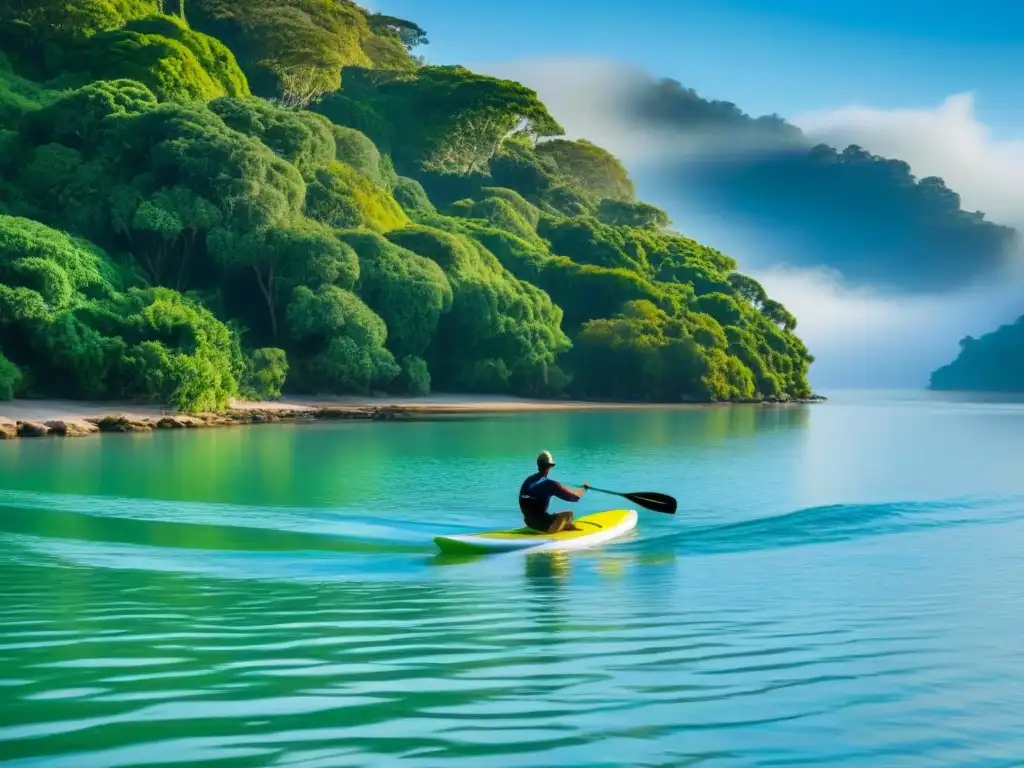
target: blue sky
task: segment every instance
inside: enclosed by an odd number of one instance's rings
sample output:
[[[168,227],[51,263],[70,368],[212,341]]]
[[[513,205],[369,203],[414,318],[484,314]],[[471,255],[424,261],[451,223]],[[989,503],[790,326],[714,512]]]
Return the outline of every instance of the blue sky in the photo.
[[[1024,3],[1019,0],[973,0],[969,3],[915,0],[631,0],[371,0],[377,10],[413,20],[425,28],[432,44],[418,50],[434,63],[460,63],[471,66],[502,61],[560,56],[609,58],[640,65],[659,77],[671,77],[709,97],[730,100],[752,115],[777,112],[785,116],[857,103],[885,109],[932,106],[953,93],[968,91],[975,93],[978,119],[990,126],[997,138],[1024,138],[1024,19]]]

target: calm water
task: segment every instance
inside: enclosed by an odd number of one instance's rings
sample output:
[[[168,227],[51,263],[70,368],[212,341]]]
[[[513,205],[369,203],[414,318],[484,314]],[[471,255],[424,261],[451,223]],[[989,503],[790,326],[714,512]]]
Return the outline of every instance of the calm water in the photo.
[[[783,409],[732,408],[663,412],[539,415],[425,423],[307,425],[0,443],[0,761],[6,766],[363,766],[367,765],[664,766],[1010,766],[1024,763],[1024,406],[893,393],[835,395],[829,404]],[[552,450],[565,481],[671,493],[681,500],[676,517],[643,512],[635,534],[591,552],[452,560],[438,557],[431,535],[518,524],[514,494],[540,449]],[[578,507],[581,513],[616,505],[595,492]]]

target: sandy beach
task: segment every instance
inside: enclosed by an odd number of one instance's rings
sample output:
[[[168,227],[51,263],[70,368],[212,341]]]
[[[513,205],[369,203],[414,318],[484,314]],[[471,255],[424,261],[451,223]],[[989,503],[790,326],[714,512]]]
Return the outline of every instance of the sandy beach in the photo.
[[[489,414],[542,411],[671,409],[731,406],[731,403],[709,404],[612,403],[563,400],[539,400],[499,396],[439,395],[420,398],[335,397],[329,398],[308,397],[288,398],[271,402],[233,401],[227,413],[209,414],[178,414],[172,409],[132,403],[67,401],[63,400],[18,400],[0,403],[0,438],[31,437],[54,435],[74,437],[107,432],[137,432],[155,429],[225,426],[282,421],[308,421],[342,419],[388,420],[431,416]],[[766,403],[763,405],[783,405],[788,403]]]

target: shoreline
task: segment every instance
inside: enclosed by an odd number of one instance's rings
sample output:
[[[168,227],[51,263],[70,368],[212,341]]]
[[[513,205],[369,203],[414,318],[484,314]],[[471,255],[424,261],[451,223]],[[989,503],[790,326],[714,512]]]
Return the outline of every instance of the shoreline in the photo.
[[[55,400],[17,400],[0,403],[0,440],[43,436],[82,437],[104,433],[128,433],[149,432],[159,429],[182,429],[237,426],[281,422],[304,423],[338,420],[388,421],[427,418],[542,412],[652,410],[667,410],[752,405],[765,407],[809,404],[826,401],[825,397],[817,395],[804,399],[774,399],[745,403],[647,403],[541,400],[494,396],[437,395],[419,398],[355,397],[318,398],[312,397],[284,398],[280,401],[260,402],[234,400],[224,413],[178,414],[172,409],[142,404]]]

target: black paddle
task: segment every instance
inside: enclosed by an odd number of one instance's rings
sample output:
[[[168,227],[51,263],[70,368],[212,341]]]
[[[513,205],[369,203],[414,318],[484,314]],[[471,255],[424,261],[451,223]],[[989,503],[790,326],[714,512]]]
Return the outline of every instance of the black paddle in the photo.
[[[676,499],[671,496],[655,492],[645,492],[623,493],[591,487],[590,490],[612,495],[623,497],[649,510],[669,514],[675,514],[677,507]]]

